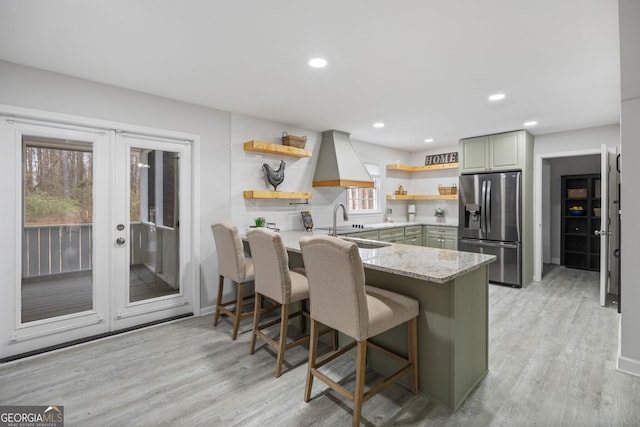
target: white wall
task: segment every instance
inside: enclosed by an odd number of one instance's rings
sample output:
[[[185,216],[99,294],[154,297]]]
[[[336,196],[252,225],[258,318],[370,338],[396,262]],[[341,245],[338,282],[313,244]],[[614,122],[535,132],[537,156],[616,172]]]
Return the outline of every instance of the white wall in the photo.
[[[318,201],[314,194],[310,205],[290,205],[290,202],[302,202],[303,200],[256,199],[243,199],[243,190],[274,190],[266,180],[261,166],[266,163],[277,170],[281,160],[285,160],[285,178],[283,183],[277,187],[278,191],[305,192],[311,191],[312,174],[315,157],[299,158],[259,153],[243,150],[243,144],[253,139],[272,143],[282,143],[281,136],[285,130],[288,134],[308,137],[305,149],[317,152],[320,134],[278,123],[236,114],[232,114],[231,127],[231,177],[230,182],[231,222],[243,230],[255,224],[255,217],[265,217],[268,222],[274,222],[282,230],[301,228],[301,220],[300,211],[312,209]]]
[[[346,192],[344,188],[323,187],[313,188],[312,181],[321,140],[321,132],[315,132],[261,119],[236,114],[232,114],[231,125],[231,177],[230,181],[231,213],[231,221],[242,230],[255,223],[255,218],[262,216],[282,230],[303,229],[300,211],[311,211],[315,227],[331,226],[333,209],[336,203],[346,203]],[[407,158],[409,153],[359,141],[352,141],[352,145],[363,162],[377,164],[381,172],[380,211],[374,214],[358,215],[351,215],[349,223],[374,223],[382,221],[386,202],[385,195],[390,193],[394,184],[393,180],[387,179],[384,173],[387,159]],[[311,192],[312,196],[308,204],[292,204],[304,200],[243,199],[243,190],[272,190],[271,186],[266,182],[262,168],[265,162],[273,168],[278,168],[281,160],[285,161],[285,181],[278,187],[278,191]],[[306,149],[312,151],[312,157],[298,158],[251,152],[243,149],[244,142],[254,139],[280,144],[283,130],[292,135],[307,136]],[[342,215],[338,215],[338,224],[343,222]]]
[[[459,185],[459,173],[457,169],[449,169],[419,172],[385,171],[391,186],[389,194],[393,194],[399,185],[403,185],[409,194],[422,194],[435,195],[439,194],[438,185],[446,186]],[[407,219],[407,206],[414,203],[416,207],[416,221],[437,222],[434,212],[437,207],[445,209],[445,223],[456,226],[458,222],[458,202],[454,200],[422,200],[413,202],[401,201],[388,201],[388,206],[393,208],[394,216],[398,216],[402,221]],[[389,158],[389,163],[398,163],[416,166],[424,165],[426,156],[459,151],[458,143],[440,146],[436,148],[410,153],[407,160]]]
[[[621,107],[622,111],[621,122],[621,185],[622,217],[621,228],[622,232],[621,245],[621,307],[620,342],[618,362],[618,368],[640,376],[640,286],[638,282],[637,256],[640,239],[640,224],[637,220],[637,214],[640,210],[640,199],[638,195],[638,186],[640,182],[640,169],[638,165],[640,153],[640,51],[637,47],[640,43],[640,3],[636,0],[619,0],[621,54]]]
[[[409,153],[402,151],[358,141],[353,141],[353,145],[363,162],[375,164],[379,166],[381,183],[380,196],[380,205],[381,211],[380,215],[373,216],[363,215],[356,216],[358,223],[368,223],[379,222],[383,219],[386,208],[392,208],[392,221],[407,221],[407,202],[392,201],[386,199],[386,195],[392,194],[397,189],[399,185],[406,185],[406,181],[398,177],[386,170],[386,165],[397,162],[407,164],[410,160]]]
[[[411,176],[410,191],[420,194],[439,194],[438,186],[458,186],[459,182],[459,171],[457,168],[434,171],[413,173]],[[416,202],[416,219],[432,222],[438,220],[434,214],[435,208],[443,208],[445,212],[444,222],[448,224],[458,225],[458,200],[438,200],[436,201],[424,201]],[[440,146],[436,148],[412,153],[411,160],[411,165],[424,165],[426,156],[459,151],[459,144],[455,143],[450,145]]]
[[[576,151],[593,150],[600,150],[601,144],[605,144],[610,147],[618,147],[620,142],[620,126],[616,124],[609,125],[541,135],[536,135],[534,139],[534,156],[551,156],[555,153],[568,153]]]

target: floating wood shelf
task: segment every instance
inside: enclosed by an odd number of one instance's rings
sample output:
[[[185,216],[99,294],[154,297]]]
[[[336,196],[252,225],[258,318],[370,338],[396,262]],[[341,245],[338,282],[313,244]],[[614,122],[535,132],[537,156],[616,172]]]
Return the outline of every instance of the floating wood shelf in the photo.
[[[429,171],[458,168],[458,163],[449,163],[447,164],[443,164],[424,166],[414,166],[399,164],[387,164],[386,167],[387,170],[393,170],[411,172]]]
[[[388,200],[458,200],[458,194],[454,195],[387,195],[386,198]]]
[[[245,151],[251,151],[271,154],[282,155],[301,158],[304,157],[311,157],[312,152],[309,150],[283,145],[254,140],[252,140],[244,143],[243,147]]]
[[[286,192],[280,191],[258,190],[247,190],[242,193],[245,199],[312,199],[312,192]]]

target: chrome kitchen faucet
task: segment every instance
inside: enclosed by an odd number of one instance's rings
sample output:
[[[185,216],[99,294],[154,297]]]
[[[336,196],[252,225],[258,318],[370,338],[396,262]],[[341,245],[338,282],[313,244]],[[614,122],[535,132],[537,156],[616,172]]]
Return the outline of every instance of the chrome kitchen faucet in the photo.
[[[333,213],[333,226],[330,235],[335,236],[337,236],[336,219],[337,215],[337,211],[339,207],[342,207],[343,213],[343,218],[344,222],[349,220],[346,210],[346,208],[343,203],[337,203],[335,207]]]

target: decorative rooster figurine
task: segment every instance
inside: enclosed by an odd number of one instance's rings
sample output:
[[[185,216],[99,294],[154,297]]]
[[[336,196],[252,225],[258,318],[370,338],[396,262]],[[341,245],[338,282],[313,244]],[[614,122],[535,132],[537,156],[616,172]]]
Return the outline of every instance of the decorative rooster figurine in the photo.
[[[277,186],[281,184],[284,180],[285,163],[282,159],[280,165],[278,169],[274,171],[269,165],[265,163],[262,167],[265,172],[268,182],[274,187],[274,191],[277,191]]]

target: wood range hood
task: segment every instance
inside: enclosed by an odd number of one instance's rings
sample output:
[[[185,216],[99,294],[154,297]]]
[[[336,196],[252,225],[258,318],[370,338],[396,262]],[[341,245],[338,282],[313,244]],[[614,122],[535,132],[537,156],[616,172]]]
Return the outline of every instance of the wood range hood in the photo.
[[[336,130],[323,131],[312,187],[358,187],[371,188],[374,186],[374,182],[366,168],[352,146],[349,133]]]

